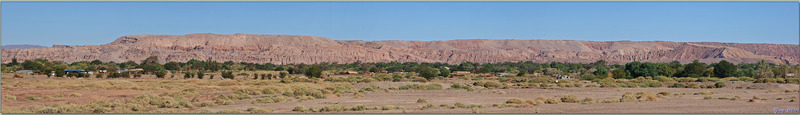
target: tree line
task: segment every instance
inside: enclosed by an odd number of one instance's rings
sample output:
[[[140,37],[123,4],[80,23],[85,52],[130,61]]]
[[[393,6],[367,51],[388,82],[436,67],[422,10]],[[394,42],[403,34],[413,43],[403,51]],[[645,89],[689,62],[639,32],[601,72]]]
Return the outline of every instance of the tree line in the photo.
[[[269,63],[262,63],[232,62],[202,61],[193,59],[186,62],[169,62],[161,64],[156,56],[151,56],[139,62],[130,61],[118,63],[113,61],[103,62],[98,60],[67,63],[60,61],[51,61],[44,59],[25,60],[21,62],[14,58],[11,62],[2,64],[3,72],[11,72],[19,70],[36,70],[46,72],[54,71],[59,76],[66,74],[63,69],[84,69],[88,71],[106,70],[110,72],[126,69],[141,68],[147,73],[162,74],[166,72],[191,71],[200,73],[205,72],[230,71],[254,71],[258,70],[279,71],[284,71],[290,74],[304,74],[310,77],[322,77],[322,71],[337,73],[339,72],[354,71],[361,73],[376,72],[415,72],[428,79],[439,76],[449,76],[452,71],[467,71],[473,73],[509,73],[513,75],[522,76],[536,73],[540,73],[546,76],[558,76],[563,75],[582,76],[623,78],[630,79],[641,76],[693,77],[738,77],[742,76],[758,78],[776,78],[797,77],[798,65],[792,65],[767,63],[763,60],[757,63],[744,63],[734,64],[724,60],[715,63],[707,64],[696,60],[687,64],[682,64],[677,61],[662,63],[640,62],[636,61],[623,64],[609,64],[603,60],[590,63],[569,63],[559,62],[535,63],[531,61],[488,63],[463,62],[459,64],[438,63],[396,62],[372,62],[366,63],[359,61],[344,64],[326,62],[314,64],[293,64],[277,65]]]

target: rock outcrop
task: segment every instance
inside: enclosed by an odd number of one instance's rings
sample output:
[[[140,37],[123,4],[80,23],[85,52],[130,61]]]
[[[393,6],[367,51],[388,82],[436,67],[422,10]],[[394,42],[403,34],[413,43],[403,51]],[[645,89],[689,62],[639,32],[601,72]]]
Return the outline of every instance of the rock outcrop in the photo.
[[[706,63],[716,62],[723,59],[736,63],[744,62],[753,63],[762,60],[766,60],[771,63],[788,64],[798,64],[799,45],[775,44],[752,44],[707,42],[623,41],[598,42],[588,41],[560,40],[489,40],[481,39],[438,41],[403,41],[399,40],[381,41],[338,41],[323,37],[286,35],[258,35],[236,34],[230,35],[208,34],[190,34],[188,35],[130,35],[121,37],[109,44],[77,46],[56,45],[52,47],[28,49],[2,49],[2,63],[9,63],[13,57],[24,60],[41,58],[69,62],[99,60],[121,62],[132,60],[137,62],[151,56],[158,56],[161,63],[171,61],[182,62],[193,59],[222,62],[226,61],[281,64],[330,62],[349,63],[358,61],[367,62],[435,62],[458,63],[466,61],[477,62],[491,62],[522,61],[545,62],[555,61],[564,62],[593,62],[600,59],[615,63],[624,63],[634,61],[657,62],[667,62],[676,60],[686,63],[696,59]]]

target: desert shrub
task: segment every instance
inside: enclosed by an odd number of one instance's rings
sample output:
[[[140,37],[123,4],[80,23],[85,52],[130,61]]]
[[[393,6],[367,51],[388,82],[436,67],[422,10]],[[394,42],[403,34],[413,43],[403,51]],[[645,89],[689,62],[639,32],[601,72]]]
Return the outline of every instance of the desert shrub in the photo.
[[[635,93],[626,92],[622,97],[620,100],[620,102],[631,102],[648,101],[656,101],[658,100],[658,96],[655,94],[651,92],[647,91],[644,91],[633,94]]]
[[[362,104],[360,104],[350,107],[350,110],[353,111],[362,111],[367,110],[367,107],[366,106]]]
[[[577,96],[571,95],[567,95],[563,96],[560,100],[563,102],[568,103],[580,103],[581,100],[576,97]]]
[[[702,91],[694,93],[694,95],[710,95],[714,94],[714,92],[708,91]]]
[[[725,97],[720,97],[717,99],[721,99],[728,100],[731,98]]]
[[[217,104],[211,101],[202,101],[200,105],[200,107],[207,107],[216,106]]]
[[[525,102],[525,101],[519,98],[515,98],[517,97],[513,98],[512,98],[506,101],[505,103],[512,104],[524,104]]]
[[[458,102],[457,101],[454,105],[454,107],[459,108],[465,108],[470,107],[462,103]]]
[[[722,82],[717,82],[713,85],[717,88],[722,88],[726,87],[726,83]]]
[[[251,113],[270,113],[274,110],[262,108],[251,108],[253,107],[247,109],[247,111],[249,111]]]
[[[621,99],[606,99],[601,102],[603,103],[613,103],[620,102]]]
[[[428,104],[419,108],[422,110],[429,109],[437,109],[440,107],[435,106],[432,104]]]
[[[418,98],[417,103],[427,103],[427,100],[423,99],[419,99]]]
[[[681,78],[675,78],[676,81],[681,82],[693,82],[698,80],[698,78],[683,77]]]
[[[555,83],[556,79],[551,77],[535,77],[530,79],[527,81],[530,83]]]
[[[163,71],[159,71],[155,73],[156,77],[159,78],[164,78],[166,74],[167,73]],[[97,74],[98,76],[99,79],[101,76],[101,74]]]
[[[582,104],[590,104],[595,103],[595,100],[594,99],[589,97],[585,97],[582,101]]]
[[[782,78],[776,78],[776,82],[779,83],[786,83],[786,79]]]
[[[473,91],[476,90],[471,87],[472,86],[466,85],[462,85],[458,83],[453,83],[450,88],[447,89],[466,89],[468,91]]]
[[[43,99],[40,97],[32,96],[28,96],[27,98],[26,96],[26,100],[33,101],[37,101]]]
[[[503,105],[499,105],[498,108],[515,107],[519,107],[524,105],[520,104],[501,104]]]
[[[770,90],[772,89],[769,90],[765,93],[777,93],[779,91],[775,90]]]
[[[598,84],[589,84],[584,87],[600,87],[600,85]]]
[[[705,82],[710,81],[714,82],[719,81],[719,78],[711,77],[701,77],[699,78],[695,81],[700,82]]]
[[[385,110],[400,109],[401,108],[393,105],[384,105],[380,107],[382,108],[380,109]]]
[[[407,90],[411,89],[420,90],[441,90],[442,88],[441,84],[440,84],[436,83],[438,84],[434,84],[420,85],[419,84],[403,85],[398,87],[399,90]]]
[[[422,77],[416,77],[411,81],[416,82],[420,82],[424,83],[428,82],[428,79],[426,79]]]
[[[356,92],[352,95],[354,95],[354,98],[361,98],[366,96],[362,93]]]
[[[682,83],[674,83],[674,84],[667,87],[671,88],[687,88],[687,86]]]
[[[11,100],[15,100],[18,98],[15,96],[10,94],[7,94],[3,95],[4,100],[5,99]]]
[[[560,104],[558,103],[563,102],[558,98],[547,98],[544,102],[544,103],[549,104]]]
[[[318,99],[323,99],[327,97],[322,93],[322,91],[318,89],[302,88],[297,90],[293,92],[292,91],[292,95],[287,95],[287,93],[284,93],[284,96],[290,96],[288,97],[297,96],[311,96]]]
[[[362,87],[359,91],[359,92],[370,91],[375,91],[380,89],[380,87],[373,85],[368,85],[370,86]]]
[[[237,113],[242,113],[241,110],[229,109],[225,109],[227,110],[221,110],[216,113],[220,114],[224,114]]]
[[[704,99],[712,99],[714,97],[709,96],[705,96]]]
[[[755,81],[755,79],[751,77],[736,77],[735,79],[737,80],[731,79],[728,81]]]
[[[493,93],[501,94],[505,94],[505,92],[504,91],[492,90]]]
[[[659,92],[658,95],[665,96],[669,96],[671,93],[667,91],[661,91],[663,92]]]
[[[220,95],[219,94],[218,98],[229,100],[230,99],[238,99],[236,100],[248,99],[252,98],[251,96],[245,93],[241,92],[236,92],[236,93]]]
[[[800,78],[785,78],[785,83],[790,84],[799,84],[800,80]]]
[[[228,99],[215,99],[215,103],[219,105],[231,105],[235,104],[232,100]]]
[[[293,100],[289,97],[283,96],[276,96],[272,97],[266,97],[257,99],[252,102],[253,103],[272,103],[287,102]]]
[[[603,79],[597,82],[600,84],[600,87],[618,87],[616,80],[613,78],[606,78],[604,79]]]
[[[299,105],[295,107],[292,111],[302,112],[306,112],[309,110],[307,109],[303,106],[301,105]]]
[[[297,96],[294,98],[296,98],[300,101],[304,101],[317,99],[315,97],[311,96]]]
[[[690,83],[687,87],[688,88],[695,88],[693,89],[703,88],[698,85],[694,83]]]
[[[232,71],[225,71],[221,72],[221,77],[224,79],[234,79],[235,76],[234,76]]]
[[[629,92],[625,92],[627,93],[623,94],[622,99],[621,97],[620,102],[634,102],[639,101],[636,98],[636,96]]]
[[[574,84],[564,83],[559,83],[558,86],[561,87],[576,87],[572,85]]]

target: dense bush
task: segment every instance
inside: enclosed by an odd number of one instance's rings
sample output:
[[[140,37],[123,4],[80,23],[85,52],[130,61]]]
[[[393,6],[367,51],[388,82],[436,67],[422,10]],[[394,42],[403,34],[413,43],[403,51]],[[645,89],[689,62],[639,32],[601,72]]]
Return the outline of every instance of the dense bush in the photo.
[[[398,87],[399,90],[407,90],[411,89],[420,90],[441,90],[442,88],[441,84],[436,83],[438,84],[433,84],[421,85],[417,84],[407,85],[403,85]]]
[[[466,89],[468,91],[472,91],[476,90],[471,87],[472,86],[466,85],[462,85],[458,83],[455,83],[451,85],[450,88],[447,89]]]
[[[575,96],[573,95],[566,95],[564,96],[560,99],[562,102],[569,103],[579,103],[582,101]]]
[[[530,79],[527,81],[530,83],[555,83],[556,79],[552,77],[535,77]]]
[[[676,83],[667,87],[671,88],[687,88],[687,86],[682,83]]]
[[[722,82],[717,82],[713,85],[717,88],[722,88],[726,87],[726,83]]]
[[[166,74],[167,73],[163,71],[159,71],[155,73],[157,78],[164,78]],[[98,76],[99,79],[101,74],[97,74]]]

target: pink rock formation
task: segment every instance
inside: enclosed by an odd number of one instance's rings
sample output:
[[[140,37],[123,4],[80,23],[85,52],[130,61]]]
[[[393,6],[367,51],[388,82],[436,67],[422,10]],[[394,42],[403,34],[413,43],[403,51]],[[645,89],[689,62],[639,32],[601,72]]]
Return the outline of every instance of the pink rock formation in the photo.
[[[736,63],[745,62],[750,64],[764,59],[771,63],[788,64],[798,64],[798,45],[774,44],[753,44],[731,43],[701,42],[689,42],[643,41],[644,42],[624,41],[600,42],[565,40],[486,40],[482,39],[437,41],[402,41],[398,40],[382,41],[338,41],[323,37],[284,35],[254,35],[238,34],[230,35],[208,34],[191,34],[187,35],[130,35],[121,37],[109,44],[78,46],[56,45],[47,48],[25,49],[2,49],[2,63],[9,63],[13,57],[24,60],[41,58],[69,62],[99,60],[121,62],[132,60],[138,62],[150,56],[158,56],[161,63],[170,61],[183,62],[193,59],[203,60],[263,63],[285,64],[292,63],[311,63],[328,62],[349,63],[357,61],[368,62],[435,62],[458,63],[466,61],[477,62],[490,62],[523,61],[546,62],[554,61],[565,62],[593,62],[600,59],[615,63],[624,63],[634,61],[659,62],[666,62],[677,60],[686,63],[696,59],[706,63],[712,63],[723,59]]]

